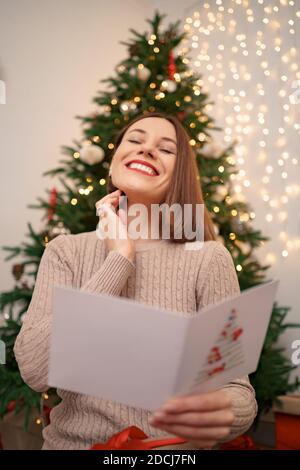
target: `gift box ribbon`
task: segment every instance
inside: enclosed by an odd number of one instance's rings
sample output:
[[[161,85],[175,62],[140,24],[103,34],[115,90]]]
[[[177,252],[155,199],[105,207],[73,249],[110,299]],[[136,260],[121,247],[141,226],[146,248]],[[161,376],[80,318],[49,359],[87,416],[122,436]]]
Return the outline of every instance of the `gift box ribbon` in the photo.
[[[150,450],[157,447],[180,444],[188,442],[187,440],[180,438],[167,438],[156,440],[148,441],[146,442],[143,440],[149,438],[141,429],[135,426],[131,426],[126,428],[120,432],[113,435],[107,442],[103,443],[98,443],[92,446],[89,450],[111,450],[115,449],[132,450]]]

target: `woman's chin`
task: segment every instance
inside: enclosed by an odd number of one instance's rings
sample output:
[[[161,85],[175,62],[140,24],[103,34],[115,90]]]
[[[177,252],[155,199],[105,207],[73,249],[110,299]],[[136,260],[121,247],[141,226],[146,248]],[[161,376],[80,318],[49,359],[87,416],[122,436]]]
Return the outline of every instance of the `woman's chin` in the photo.
[[[149,200],[153,203],[158,203],[162,199],[158,197],[158,192],[155,188],[152,181],[147,182],[147,178],[143,178],[143,181],[141,185],[141,177],[133,177],[119,182],[114,180],[114,185],[124,193],[127,197],[128,201],[135,203],[142,203],[147,204]],[[157,202],[153,200],[157,198]]]
[[[144,191],[141,191],[140,188],[128,187],[126,187],[123,189],[122,190],[127,197],[128,201],[132,201],[139,202],[147,200],[149,198],[150,194],[146,195],[148,194]]]
[[[140,197],[138,198],[144,197],[144,198],[148,196],[152,193],[153,195],[153,189],[154,188],[149,185],[149,189],[147,191],[144,183],[142,189],[141,186],[141,181],[136,180],[138,181],[131,180],[133,181],[124,182],[120,183],[117,187],[129,198]]]

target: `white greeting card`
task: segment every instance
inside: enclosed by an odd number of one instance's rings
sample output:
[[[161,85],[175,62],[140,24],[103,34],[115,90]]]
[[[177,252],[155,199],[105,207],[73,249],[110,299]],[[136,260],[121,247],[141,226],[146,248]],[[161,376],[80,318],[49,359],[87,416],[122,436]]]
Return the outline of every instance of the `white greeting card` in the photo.
[[[99,397],[150,410],[158,409],[172,396],[189,393],[199,393],[214,390],[233,380],[254,372],[257,366],[270,319],[279,281],[275,280],[253,287],[230,299],[204,308],[193,314],[180,313],[143,304],[126,298],[94,294],[69,288],[54,287],[53,320],[48,385],[54,387]]]

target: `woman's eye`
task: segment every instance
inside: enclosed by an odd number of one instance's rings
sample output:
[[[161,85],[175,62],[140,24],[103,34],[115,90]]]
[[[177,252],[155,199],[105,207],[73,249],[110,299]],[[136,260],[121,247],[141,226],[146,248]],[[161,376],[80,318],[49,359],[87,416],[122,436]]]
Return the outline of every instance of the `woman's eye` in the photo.
[[[172,154],[175,153],[166,149],[160,149],[161,151],[166,153],[168,154]],[[138,144],[142,143],[133,139],[128,139],[129,142],[137,144]]]

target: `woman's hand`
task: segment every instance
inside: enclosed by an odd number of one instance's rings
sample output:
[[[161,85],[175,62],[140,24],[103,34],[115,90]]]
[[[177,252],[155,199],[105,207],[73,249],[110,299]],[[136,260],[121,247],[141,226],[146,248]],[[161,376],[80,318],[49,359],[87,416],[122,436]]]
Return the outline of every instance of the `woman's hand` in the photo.
[[[219,440],[226,438],[230,432],[231,426],[234,420],[234,415],[231,408],[231,401],[228,393],[222,389],[214,392],[181,396],[175,397],[171,399],[159,410],[150,418],[150,424],[163,430],[170,433],[186,439],[199,448],[210,448],[217,444]]]
[[[102,239],[104,238],[106,245],[110,251],[117,251],[125,256],[131,261],[134,259],[135,249],[133,240],[129,237],[126,226],[126,221],[127,215],[123,209],[119,209],[116,214],[115,210],[118,205],[121,194],[121,190],[117,190],[101,198],[95,205],[100,219],[97,228],[98,236]]]

